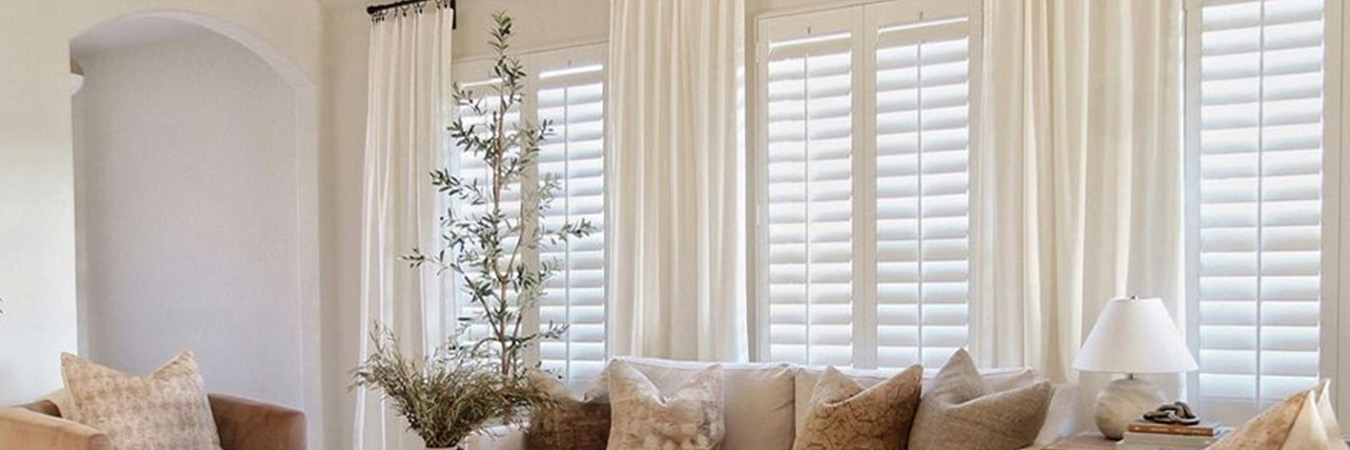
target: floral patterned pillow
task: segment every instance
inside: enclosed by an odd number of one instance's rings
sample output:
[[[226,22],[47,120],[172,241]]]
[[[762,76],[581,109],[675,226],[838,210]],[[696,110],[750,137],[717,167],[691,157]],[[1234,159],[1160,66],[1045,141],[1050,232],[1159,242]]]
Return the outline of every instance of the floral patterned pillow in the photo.
[[[907,447],[911,426],[920,402],[923,368],[915,365],[889,379],[865,389],[857,382],[832,367],[828,367],[815,386],[810,402],[811,408],[803,428],[799,431],[793,446],[794,450],[903,450]]]
[[[645,375],[623,360],[614,360],[607,369],[612,420],[608,448],[613,450],[664,449],[697,450],[720,449],[725,433],[723,406],[723,377],[721,365],[714,365],[693,375],[686,383],[672,392],[661,392]]]
[[[202,376],[192,353],[185,351],[146,377],[130,376],[70,354],[62,354],[62,371],[66,387],[79,414],[77,421],[106,433],[113,449],[127,450],[140,449],[221,450],[219,437]]]

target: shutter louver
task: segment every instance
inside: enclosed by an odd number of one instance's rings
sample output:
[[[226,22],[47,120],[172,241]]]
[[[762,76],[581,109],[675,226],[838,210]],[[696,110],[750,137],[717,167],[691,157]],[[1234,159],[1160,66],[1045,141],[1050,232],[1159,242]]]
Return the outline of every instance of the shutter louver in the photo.
[[[850,36],[846,33],[772,43],[767,65],[768,125],[767,135],[768,286],[770,339],[769,354],[773,360],[806,364],[852,366],[852,157],[852,53]]]
[[[1198,394],[1201,400],[1250,402],[1255,410],[1315,384],[1319,376],[1319,343],[1323,128],[1323,3],[1319,0],[1281,0],[1206,4],[1201,11],[1199,87],[1199,146],[1198,245],[1191,245],[1199,264],[1193,292],[1198,292],[1199,361]]]
[[[968,344],[970,277],[969,207],[970,179],[970,53],[968,24],[961,17],[906,23],[880,29],[876,54],[877,241],[877,367],[896,369],[919,363],[933,371],[942,366],[954,351]]]
[[[543,223],[546,229],[555,230],[568,222],[575,224],[585,219],[595,227],[595,233],[582,239],[540,247],[540,263],[555,264],[561,270],[545,284],[545,295],[540,304],[540,323],[546,327],[550,322],[570,326],[562,340],[541,343],[540,357],[543,367],[574,383],[592,379],[603,369],[606,355],[605,348],[604,185],[604,67],[597,64],[577,67],[544,68],[539,74],[537,98],[538,119],[552,122],[554,134],[542,145],[539,166],[539,174],[551,174],[559,180],[560,188]]]

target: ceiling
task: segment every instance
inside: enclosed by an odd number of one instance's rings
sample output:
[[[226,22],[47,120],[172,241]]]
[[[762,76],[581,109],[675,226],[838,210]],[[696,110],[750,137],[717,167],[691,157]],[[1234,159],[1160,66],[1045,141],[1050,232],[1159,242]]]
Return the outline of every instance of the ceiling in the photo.
[[[181,39],[202,33],[208,32],[205,28],[179,20],[154,17],[131,17],[124,19],[111,21],[92,28],[73,39],[71,45],[71,56],[78,59],[113,50],[143,46],[151,43]]]

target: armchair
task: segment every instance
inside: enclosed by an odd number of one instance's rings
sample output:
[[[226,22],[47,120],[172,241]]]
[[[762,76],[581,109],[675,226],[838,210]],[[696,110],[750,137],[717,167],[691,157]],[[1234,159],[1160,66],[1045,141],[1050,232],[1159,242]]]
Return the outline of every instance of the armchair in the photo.
[[[233,397],[211,394],[209,398],[223,450],[306,450],[306,427],[303,413],[285,408]],[[0,410],[0,450],[110,450],[108,437],[96,429],[62,418],[57,407],[48,400]]]

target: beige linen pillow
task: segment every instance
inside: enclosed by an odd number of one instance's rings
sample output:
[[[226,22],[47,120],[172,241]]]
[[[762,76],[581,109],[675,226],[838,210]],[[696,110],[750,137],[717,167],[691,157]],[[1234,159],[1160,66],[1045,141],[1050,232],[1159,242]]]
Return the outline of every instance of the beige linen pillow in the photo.
[[[1015,450],[1032,445],[1045,419],[1052,393],[1050,384],[1044,381],[995,393],[981,377],[967,352],[962,348],[956,352],[934,378],[931,390],[924,393],[911,432],[909,446],[912,450],[950,449],[977,450]]]
[[[1324,382],[1319,388],[1299,393],[1266,410],[1209,448],[1211,450],[1256,449],[1287,450],[1344,450],[1348,448],[1345,442],[1341,440],[1341,431],[1330,402],[1328,384]]]
[[[811,408],[803,428],[798,434],[793,447],[794,450],[905,450],[907,446],[912,422],[919,405],[923,370],[921,366],[915,365],[889,379],[865,389],[861,384],[831,367],[827,368],[817,383],[810,401]]]
[[[106,433],[114,450],[172,449],[177,450],[221,450],[219,437],[202,377],[192,353],[185,351],[145,377],[130,376],[70,354],[62,354],[62,371],[66,386],[79,417],[78,421]]]
[[[554,400],[555,404],[549,407],[538,409],[532,412],[529,427],[526,432],[526,448],[533,450],[605,450],[609,437],[611,418],[611,409],[608,403],[591,399],[583,399],[573,395],[565,384],[550,374],[536,370],[529,374],[530,379]]]
[[[723,392],[723,376],[720,365],[714,365],[694,375],[684,384],[672,392],[663,393],[642,373],[623,360],[614,360],[606,371],[611,405],[611,426],[608,449],[613,450],[663,449],[698,450],[720,449],[725,432],[722,404]]]

